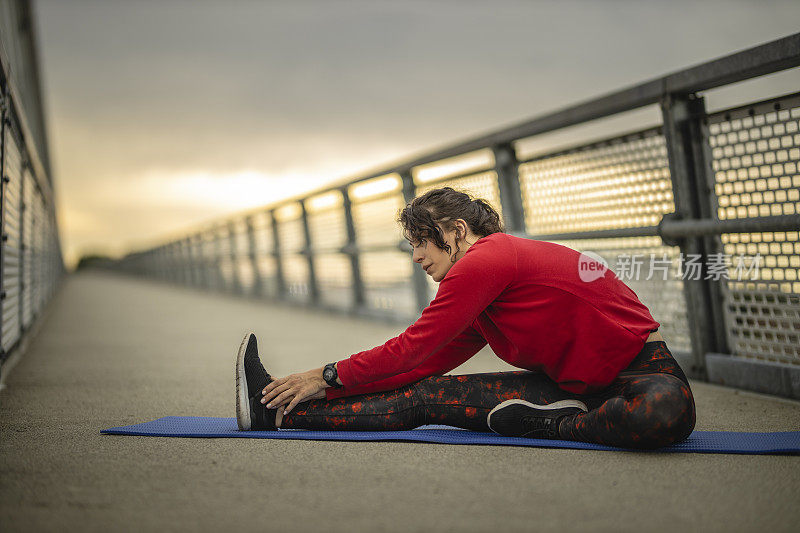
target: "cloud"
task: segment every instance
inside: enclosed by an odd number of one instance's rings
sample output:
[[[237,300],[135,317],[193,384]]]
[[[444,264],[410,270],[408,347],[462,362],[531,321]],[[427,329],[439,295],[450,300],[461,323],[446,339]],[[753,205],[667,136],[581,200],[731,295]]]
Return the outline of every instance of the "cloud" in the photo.
[[[395,2],[224,2],[176,0],[159,2],[39,0],[36,4],[56,189],[64,210],[64,245],[73,257],[81,245],[128,242],[133,234],[155,240],[166,229],[197,223],[203,213],[223,213],[239,208],[244,189],[260,191],[249,198],[267,203],[301,187],[310,187],[408,156],[795,32],[800,14],[798,2],[659,2],[649,1],[475,2],[417,1]],[[631,129],[643,125],[638,118],[627,123]],[[226,203],[215,208],[208,201],[224,199]],[[796,90],[798,76],[784,85]]]

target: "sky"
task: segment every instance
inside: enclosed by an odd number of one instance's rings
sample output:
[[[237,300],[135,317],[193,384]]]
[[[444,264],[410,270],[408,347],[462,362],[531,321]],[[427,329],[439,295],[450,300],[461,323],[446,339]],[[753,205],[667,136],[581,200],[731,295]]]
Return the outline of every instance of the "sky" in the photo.
[[[551,1],[338,1],[68,0],[35,0],[46,116],[62,245],[68,267],[89,253],[117,255],[155,244],[237,211],[264,205],[538,115],[795,33],[800,27],[800,1],[569,0]],[[708,107],[718,109],[797,91],[800,86],[800,68],[707,93]],[[614,119],[552,135],[553,147],[656,124],[659,116],[655,106]]]

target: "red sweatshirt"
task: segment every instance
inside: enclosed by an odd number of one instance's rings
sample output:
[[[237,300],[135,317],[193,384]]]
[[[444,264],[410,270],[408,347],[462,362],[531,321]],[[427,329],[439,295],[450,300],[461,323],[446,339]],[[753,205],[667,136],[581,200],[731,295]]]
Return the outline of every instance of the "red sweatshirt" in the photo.
[[[344,388],[326,388],[327,399],[396,388],[432,375],[443,374],[462,364],[488,343],[495,354],[508,363],[519,368],[543,372],[568,392],[587,393],[607,387],[643,347],[647,336],[660,325],[632,291],[610,270],[601,268],[602,278],[584,282],[579,275],[579,252],[561,245],[496,233],[480,239],[454,264],[441,282],[436,296],[417,321],[396,337],[377,347],[354,354],[336,365]]]

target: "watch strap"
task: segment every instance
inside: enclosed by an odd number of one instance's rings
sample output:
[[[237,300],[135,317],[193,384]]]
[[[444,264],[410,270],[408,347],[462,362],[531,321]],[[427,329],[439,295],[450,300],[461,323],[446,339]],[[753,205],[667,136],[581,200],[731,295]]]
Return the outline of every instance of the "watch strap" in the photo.
[[[329,363],[324,367],[323,374],[323,378],[330,387],[337,388],[342,388],[342,385],[337,382],[338,374],[336,367],[336,363]]]

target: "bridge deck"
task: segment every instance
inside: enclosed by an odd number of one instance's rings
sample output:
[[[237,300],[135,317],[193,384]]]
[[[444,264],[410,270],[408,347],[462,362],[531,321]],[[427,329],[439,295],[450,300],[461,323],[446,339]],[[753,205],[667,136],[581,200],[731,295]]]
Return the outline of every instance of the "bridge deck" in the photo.
[[[399,331],[397,326],[266,304],[104,274],[92,273],[71,276],[54,302],[42,330],[12,373],[0,397],[0,522],[4,531],[36,529],[152,529],[326,531],[514,531],[615,530],[792,530],[800,520],[800,457],[629,453],[400,443],[271,441],[242,439],[185,439],[101,436],[99,429],[171,415],[233,416],[233,358],[242,334],[250,327],[260,335],[270,371],[277,375],[309,368],[376,344]],[[699,428],[756,431],[785,430],[800,428],[800,404],[694,382]],[[488,371],[506,368],[484,352],[458,372]]]

